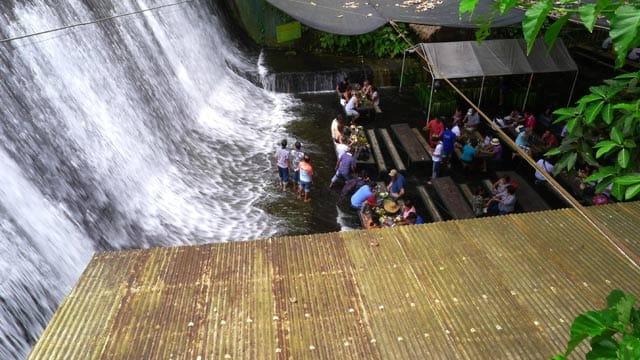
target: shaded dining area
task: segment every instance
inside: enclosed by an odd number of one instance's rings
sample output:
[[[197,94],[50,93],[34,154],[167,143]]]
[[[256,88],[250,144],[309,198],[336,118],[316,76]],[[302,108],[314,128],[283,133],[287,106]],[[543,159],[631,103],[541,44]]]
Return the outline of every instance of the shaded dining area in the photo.
[[[533,103],[532,85],[534,81],[534,76],[544,74],[568,73],[574,75],[562,91],[569,95],[564,99],[556,99],[560,103],[570,104],[578,76],[578,68],[568,51],[563,41],[559,38],[550,49],[542,39],[537,39],[529,50],[523,39],[499,39],[497,40],[486,40],[481,43],[474,41],[420,43],[408,48],[404,54],[400,86],[402,91],[406,55],[417,53],[425,60],[425,67],[430,83],[421,89],[427,111],[427,117],[431,118],[433,112],[440,114],[444,112],[452,113],[458,102],[454,100],[452,105],[445,106],[442,93],[448,90],[441,85],[443,79],[460,80],[462,91],[481,108],[488,95],[501,111],[518,109],[522,111]],[[518,76],[517,80],[508,78],[512,76]]]

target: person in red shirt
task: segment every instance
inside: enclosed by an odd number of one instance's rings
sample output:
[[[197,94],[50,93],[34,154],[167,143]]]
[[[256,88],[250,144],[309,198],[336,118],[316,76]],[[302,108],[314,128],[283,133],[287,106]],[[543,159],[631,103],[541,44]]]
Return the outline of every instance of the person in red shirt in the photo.
[[[525,117],[524,115],[525,121],[525,127],[533,129],[535,127],[536,121],[536,120],[532,113],[528,112],[525,112]]]
[[[444,130],[444,125],[441,119],[437,117],[435,117],[427,123],[423,130],[429,131],[429,141],[431,148],[435,148]]]
[[[546,151],[550,149],[558,146],[559,144],[557,137],[550,131],[546,130],[543,135],[542,134],[541,140]]]

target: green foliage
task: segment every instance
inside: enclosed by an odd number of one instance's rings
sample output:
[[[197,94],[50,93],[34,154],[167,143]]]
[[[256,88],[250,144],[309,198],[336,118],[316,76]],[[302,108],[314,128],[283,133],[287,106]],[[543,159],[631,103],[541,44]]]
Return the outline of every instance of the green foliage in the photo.
[[[449,89],[445,88],[434,91],[431,106],[431,114],[441,116],[449,116],[454,112],[457,106],[457,98],[455,93]],[[431,85],[424,83],[420,83],[415,86],[414,92],[420,104],[423,108],[427,108],[431,94]]]
[[[598,311],[588,311],[579,315],[574,319],[570,331],[570,338],[565,352],[551,358],[551,360],[564,360],[579,344],[588,338],[591,348],[586,355],[586,359],[600,359],[604,360],[611,359],[640,359],[640,310],[634,307],[637,298],[630,294],[625,294],[620,290],[613,290],[607,298],[607,307]]]
[[[551,0],[544,0],[534,3],[526,12],[522,24],[524,35],[527,45],[527,54],[531,51],[535,40],[543,25],[549,13],[553,8],[553,4]]]
[[[627,52],[632,48],[636,47],[640,42],[640,7],[637,3],[633,5],[624,5],[617,8],[614,14],[611,18],[610,36],[612,37],[614,50],[617,51],[616,66],[621,67],[624,63]]]
[[[403,53],[408,46],[402,36],[410,36],[405,24],[399,24],[400,34],[388,25],[370,33],[352,36],[338,35],[323,32],[320,36],[320,47],[329,52],[362,56],[390,57],[392,58]]]
[[[570,16],[571,15],[567,14],[557,19],[553,24],[548,27],[544,35],[543,39],[548,46],[552,47],[556,40],[562,28],[567,22]]]
[[[494,4],[494,11],[480,18],[480,28],[476,34],[479,41],[486,39],[489,35],[490,25],[497,16],[503,14],[516,7],[527,8],[522,24],[525,39],[530,52],[534,41],[539,35],[550,12],[553,11],[562,16],[546,29],[544,39],[548,45],[552,46],[566,22],[571,17],[578,16],[587,30],[592,31],[599,17],[605,17],[610,22],[610,35],[613,41],[613,47],[617,54],[616,66],[620,67],[624,64],[626,56],[630,49],[640,46],[640,4],[636,1],[627,2],[612,0],[598,0],[594,2],[586,2],[579,0],[562,0],[558,1],[546,0],[531,1],[527,0],[496,0]],[[473,13],[477,4],[478,0],[461,0],[459,7],[459,14]]]
[[[637,197],[640,192],[640,172],[640,158],[637,145],[640,141],[640,88],[638,84],[640,77],[640,71],[621,75],[611,80],[606,81],[604,85],[591,87],[589,94],[578,100],[575,107],[558,109],[553,113],[559,116],[554,122],[561,123],[566,122],[569,134],[562,142],[559,147],[548,152],[547,155],[562,155],[553,171],[556,173],[573,168],[578,158],[582,162],[598,167],[598,171],[585,179],[586,182],[599,181],[597,190],[603,189],[612,184],[612,194],[619,200],[631,200]]]

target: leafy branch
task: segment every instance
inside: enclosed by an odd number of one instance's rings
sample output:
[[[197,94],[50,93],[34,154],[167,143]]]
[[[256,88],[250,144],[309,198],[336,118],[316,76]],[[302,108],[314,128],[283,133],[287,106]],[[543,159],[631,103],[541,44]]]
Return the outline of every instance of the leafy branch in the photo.
[[[526,9],[522,25],[528,51],[532,48],[534,41],[540,34],[550,14],[556,15],[557,19],[547,27],[543,37],[549,48],[553,45],[561,30],[570,19],[577,16],[587,31],[592,32],[599,18],[607,19],[610,24],[610,35],[612,39],[613,47],[617,54],[615,65],[619,68],[623,66],[627,53],[633,48],[640,46],[640,5],[636,2],[627,2],[612,0],[599,0],[587,3],[580,0],[561,0],[557,2],[550,0],[531,1],[527,0],[496,0],[491,13],[480,18],[480,28],[476,34],[479,41],[486,39],[489,34],[490,26],[496,16],[503,15],[516,7]],[[472,14],[479,0],[461,0],[459,8],[459,15]]]
[[[585,179],[585,182],[597,182],[596,193],[602,192],[610,186],[612,195],[619,200],[632,200],[640,194],[640,160],[638,144],[640,143],[640,93],[640,72],[622,74],[611,80],[607,80],[604,85],[590,87],[589,94],[578,100],[575,107],[557,109],[553,114],[558,115],[555,123],[565,123],[569,134],[563,140],[559,147],[550,150],[546,156],[561,156],[554,169],[555,174],[565,170],[571,171],[577,162],[586,163],[597,168],[596,172]]]
[[[631,360],[640,358],[640,310],[634,307],[637,298],[630,294],[625,294],[620,290],[615,289],[607,296],[607,307],[598,311],[588,311],[577,316],[573,322],[570,331],[570,338],[568,342],[566,352],[555,356],[549,360],[565,360],[579,344],[588,338],[591,348],[586,355],[586,359],[597,359],[601,360],[616,359],[626,359]]]

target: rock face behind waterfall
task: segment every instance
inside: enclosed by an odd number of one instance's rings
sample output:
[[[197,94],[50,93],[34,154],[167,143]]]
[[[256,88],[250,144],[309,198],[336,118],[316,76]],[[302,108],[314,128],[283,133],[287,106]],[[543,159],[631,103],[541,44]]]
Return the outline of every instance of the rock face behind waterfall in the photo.
[[[23,358],[95,251],[187,244],[262,237],[276,234],[282,223],[256,206],[267,189],[272,148],[282,134],[291,100],[287,96],[270,93],[252,84],[244,74],[257,74],[257,56],[240,51],[218,20],[217,10],[199,1],[0,44],[0,231],[0,359]],[[0,5],[0,37],[9,38],[162,5],[161,1],[114,1],[73,0],[62,2],[3,1]]]

